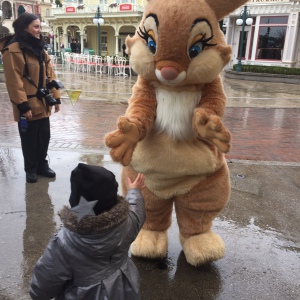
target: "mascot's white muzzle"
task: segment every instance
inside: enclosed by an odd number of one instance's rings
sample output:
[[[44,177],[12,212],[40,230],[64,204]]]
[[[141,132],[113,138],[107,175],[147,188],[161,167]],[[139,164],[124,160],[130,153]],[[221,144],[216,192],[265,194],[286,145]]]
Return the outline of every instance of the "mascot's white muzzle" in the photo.
[[[185,71],[179,72],[176,68],[168,66],[166,67],[161,68],[161,70],[156,69],[155,72],[156,76],[160,82],[170,85],[175,85],[181,83],[186,77],[186,73]]]

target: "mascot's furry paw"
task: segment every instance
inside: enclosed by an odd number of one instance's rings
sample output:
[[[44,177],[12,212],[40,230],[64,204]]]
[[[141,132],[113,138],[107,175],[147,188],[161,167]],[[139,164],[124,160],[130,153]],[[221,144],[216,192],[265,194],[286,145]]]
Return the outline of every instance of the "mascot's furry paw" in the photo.
[[[211,231],[205,233],[193,236],[186,239],[180,235],[180,241],[188,263],[194,266],[198,266],[208,262],[217,260],[222,258],[225,254],[225,245],[223,241],[220,236],[213,232]]]
[[[131,160],[134,149],[136,145],[139,140],[139,132],[136,125],[128,120],[126,117],[120,117],[118,121],[118,127],[119,129],[106,135],[105,138],[105,142],[108,147],[113,148],[110,152],[111,157],[114,161],[121,162],[125,166],[129,165]]]
[[[196,111],[195,118],[195,128],[200,137],[209,140],[216,145],[221,152],[226,153],[230,150],[230,145],[231,137],[230,133],[224,126],[220,117],[215,115],[208,115],[205,111],[201,109]]]
[[[167,231],[153,231],[142,229],[141,230],[136,239],[131,245],[131,252],[134,256],[154,259],[155,258],[162,258],[166,257],[167,253],[168,242]]]

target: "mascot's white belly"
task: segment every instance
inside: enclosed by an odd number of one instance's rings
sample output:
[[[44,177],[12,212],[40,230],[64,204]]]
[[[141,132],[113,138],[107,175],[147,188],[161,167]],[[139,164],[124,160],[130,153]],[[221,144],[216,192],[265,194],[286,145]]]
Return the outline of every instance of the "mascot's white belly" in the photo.
[[[198,104],[201,96],[201,92],[175,92],[157,89],[156,93],[157,101],[157,115],[154,128],[137,146],[134,152],[131,164],[136,171],[145,174],[147,187],[160,198],[170,198],[176,195],[183,194],[188,191],[204,177],[216,171],[220,166],[220,162],[213,151],[202,141],[198,139],[192,129],[192,121],[194,109]]]
[[[171,139],[179,141],[185,141],[197,138],[195,134],[192,129],[192,118],[194,110],[198,103],[202,93],[200,92],[173,92],[161,89],[156,90],[157,107],[157,111],[155,123],[155,129],[157,133],[161,132],[165,132]]]

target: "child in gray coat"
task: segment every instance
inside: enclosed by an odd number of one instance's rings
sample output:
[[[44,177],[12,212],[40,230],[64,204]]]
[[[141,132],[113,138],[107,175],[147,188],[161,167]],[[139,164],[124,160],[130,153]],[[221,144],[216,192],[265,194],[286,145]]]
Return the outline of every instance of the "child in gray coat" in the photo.
[[[88,165],[80,163],[71,173],[71,193],[69,201],[71,208],[65,206],[59,213],[64,226],[53,236],[43,254],[35,266],[30,285],[30,296],[36,300],[45,300],[54,298],[58,300],[66,299],[71,300],[131,300],[140,299],[140,278],[139,273],[135,265],[128,256],[129,247],[138,234],[145,220],[145,214],[144,201],[140,190],[144,187],[144,175],[139,173],[134,181],[128,180],[129,190],[125,199],[117,194],[118,186],[114,174],[102,167]]]

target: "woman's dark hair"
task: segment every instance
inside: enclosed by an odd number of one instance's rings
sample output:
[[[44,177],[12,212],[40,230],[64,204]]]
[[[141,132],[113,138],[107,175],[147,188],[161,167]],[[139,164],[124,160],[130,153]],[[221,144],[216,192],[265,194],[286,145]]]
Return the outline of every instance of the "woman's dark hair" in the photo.
[[[23,39],[25,38],[25,29],[27,29],[30,23],[39,18],[35,15],[31,13],[25,12],[24,12],[14,21],[12,25],[14,29],[16,38]]]

